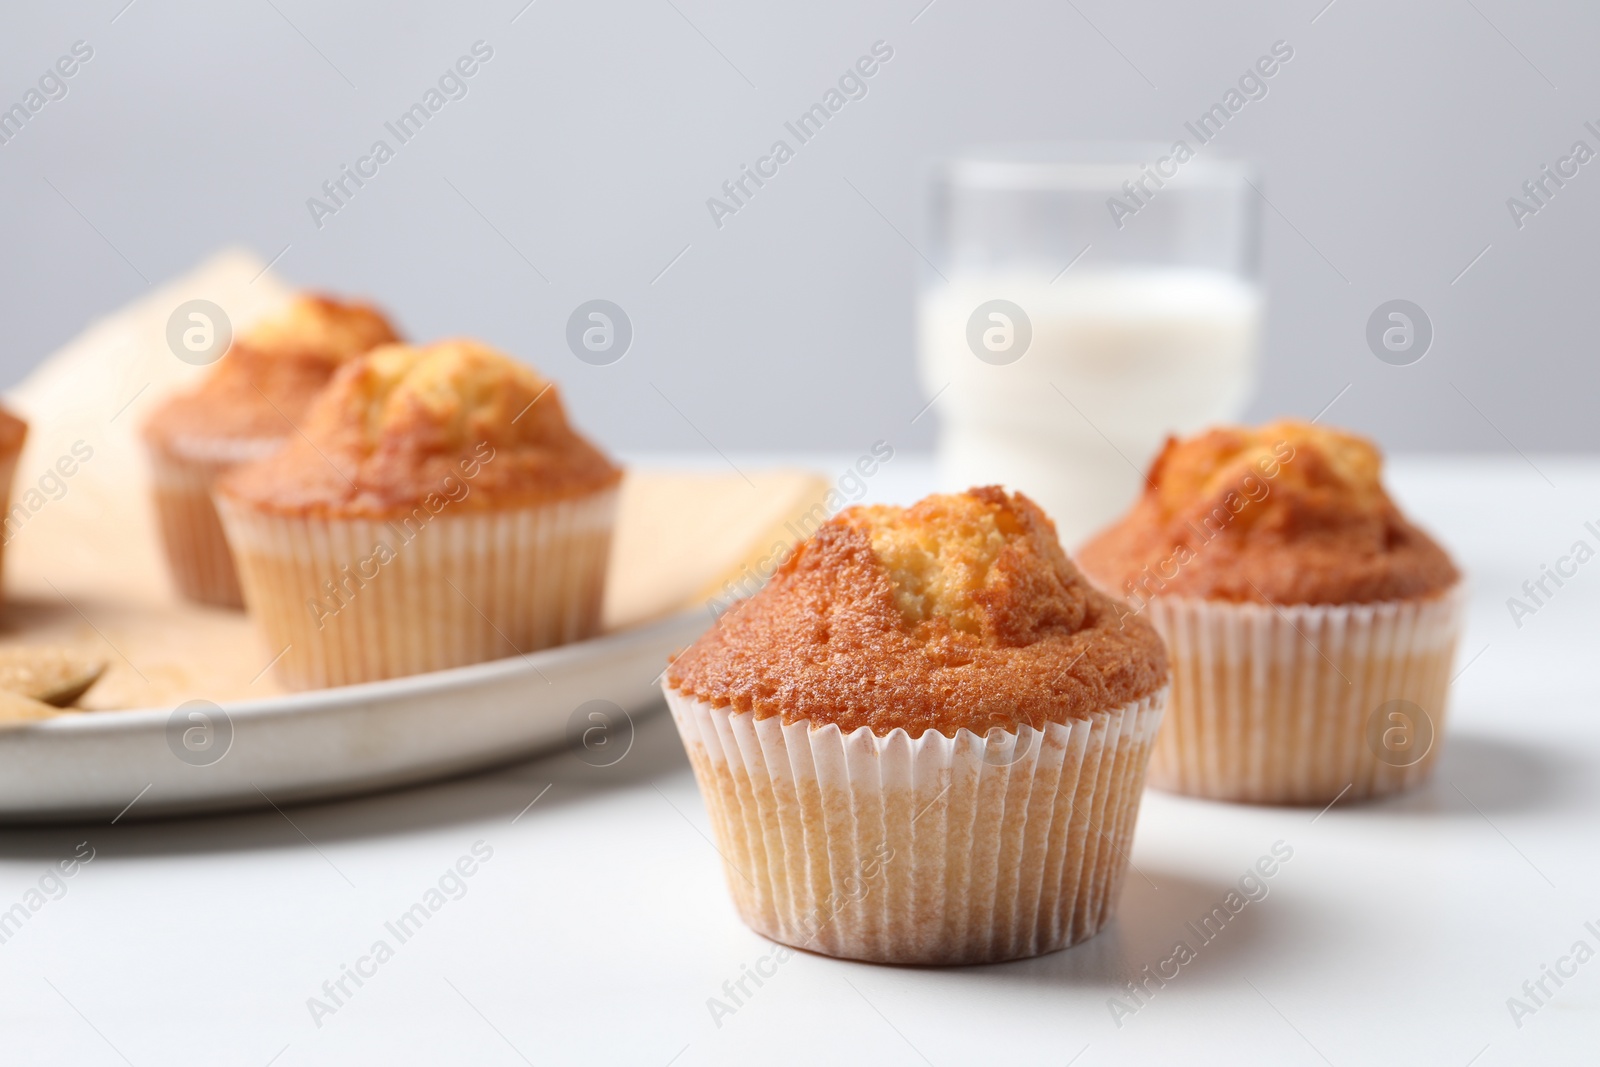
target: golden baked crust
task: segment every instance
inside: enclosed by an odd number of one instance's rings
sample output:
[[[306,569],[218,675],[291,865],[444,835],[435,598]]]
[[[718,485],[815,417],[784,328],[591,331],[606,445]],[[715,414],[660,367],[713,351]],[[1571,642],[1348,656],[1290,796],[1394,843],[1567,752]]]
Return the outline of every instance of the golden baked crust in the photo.
[[[371,304],[340,301],[323,295],[307,294],[297,298],[280,314],[261,321],[240,341],[243,347],[283,357],[301,355],[338,365],[384,344],[397,343],[400,339],[385,316]]]
[[[22,449],[28,430],[28,423],[4,408],[0,408],[0,457],[14,458]]]
[[[1092,588],[1061,550],[1053,524],[1028,497],[985,486],[962,494],[930,496],[909,509],[853,506],[827,522],[782,565],[765,588],[730,612],[670,665],[666,683],[681,694],[763,718],[781,714],[784,722],[836,723],[846,733],[865,725],[881,736],[898,727],[917,737],[930,728],[952,737],[962,727],[977,733],[1079,719],[1149,696],[1167,682],[1166,650],[1153,629],[1107,596]]]
[[[1363,603],[1435,595],[1455,584],[1461,576],[1444,549],[1404,517],[1382,487],[1380,451],[1365,438],[1295,420],[1282,420],[1254,429],[1224,426],[1181,442],[1171,438],[1150,468],[1143,496],[1126,516],[1090,540],[1076,555],[1080,567],[1102,587],[1136,602],[1158,595],[1283,604]]]
[[[229,458],[216,453],[230,441],[273,441],[291,436],[313,397],[324,387],[341,364],[380,345],[400,340],[383,313],[368,304],[338,301],[325,296],[307,295],[296,298],[281,314],[263,321],[236,341],[196,390],[172,397],[154,411],[144,427],[146,441],[170,454],[205,459]]]
[[[460,509],[513,506],[569,499],[617,485],[622,471],[569,426],[557,387],[503,353],[470,340],[449,340],[426,346],[388,345],[344,365],[308,411],[300,434],[276,455],[231,471],[217,487],[228,498],[280,513],[393,518],[434,497]]]

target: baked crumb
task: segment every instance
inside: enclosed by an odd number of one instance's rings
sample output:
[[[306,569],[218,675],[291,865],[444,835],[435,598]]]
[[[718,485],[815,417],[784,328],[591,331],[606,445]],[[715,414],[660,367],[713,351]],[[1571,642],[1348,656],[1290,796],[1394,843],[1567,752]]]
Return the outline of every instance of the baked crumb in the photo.
[[[1241,602],[1304,603],[1361,603],[1439,594],[1457,582],[1461,575],[1442,548],[1403,516],[1382,485],[1382,453],[1364,437],[1296,420],[1281,420],[1258,428],[1222,427],[1183,441],[1171,438],[1150,468],[1144,495],[1124,518],[1088,541],[1076,556],[1081,567],[1102,587],[1136,603],[1153,596],[1183,596]]]
[[[1151,695],[1168,679],[1164,647],[1151,627],[1090,586],[1064,554],[1050,519],[1027,497],[987,486],[960,494],[932,496],[910,508],[858,507],[842,511],[795,551],[764,589],[729,613],[670,666],[666,682],[681,693],[763,718],[781,714],[785,722],[835,723],[846,732],[866,725],[880,735],[901,727],[914,738],[931,728],[951,736],[962,727],[977,733],[1080,719]]]
[[[278,453],[229,473],[219,482],[218,491],[235,500],[282,513],[385,517],[403,514],[431,498],[448,499],[455,509],[499,507],[570,499],[618,484],[622,471],[568,424],[558,387],[511,357],[478,342],[456,339],[425,346],[386,345],[344,365],[308,411],[300,434]]]
[[[270,443],[292,436],[313,398],[324,388],[340,365],[379,345],[395,343],[400,339],[384,315],[369,304],[339,301],[325,296],[305,295],[240,337],[196,389],[169,398],[153,411],[143,430],[148,443],[174,457],[213,461],[228,458],[225,442],[240,440]]]

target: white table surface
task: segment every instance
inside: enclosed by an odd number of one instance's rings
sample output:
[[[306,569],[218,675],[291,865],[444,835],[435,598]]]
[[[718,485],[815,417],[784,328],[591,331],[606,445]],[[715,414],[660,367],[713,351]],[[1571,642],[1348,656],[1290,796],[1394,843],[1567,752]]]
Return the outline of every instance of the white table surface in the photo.
[[[1590,562],[1518,630],[1504,601],[1581,537],[1600,548],[1600,461],[1493,459],[1395,462],[1390,481],[1407,508],[1446,541],[1468,570],[1475,596],[1440,767],[1430,786],[1399,799],[1326,811],[1236,806],[1146,794],[1118,919],[1089,944],[1031,961],[962,970],[895,969],[797,954],[719,1026],[706,1002],[773,948],[735,918],[692,775],[664,709],[640,720],[630,754],[611,768],[591,768],[566,752],[472,778],[346,802],[186,821],[0,830],[0,911],[18,901],[83,841],[95,857],[0,947],[0,1063],[278,1065],[349,1063],[887,1064],[1040,1063],[1504,1064],[1596,1062],[1600,1025],[1600,957],[1585,963],[1517,1026],[1506,1003],[1581,940],[1599,952],[1600,854],[1600,740],[1595,663],[1600,560]],[[1251,904],[1138,1012],[1115,1021],[1107,1000],[1142,966],[1155,963],[1278,840],[1294,849],[1263,900]],[[480,840],[493,856],[403,945],[385,929]],[[314,1021],[307,1001],[383,938],[395,951],[335,1012]],[[931,484],[930,466],[902,455],[872,482],[872,497],[908,502]]]

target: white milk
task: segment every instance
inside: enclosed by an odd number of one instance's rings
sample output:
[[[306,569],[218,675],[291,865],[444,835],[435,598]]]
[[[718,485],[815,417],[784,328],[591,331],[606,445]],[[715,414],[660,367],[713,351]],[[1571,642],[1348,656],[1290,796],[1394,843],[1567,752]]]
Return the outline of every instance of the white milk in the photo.
[[[1054,283],[1023,273],[959,273],[923,292],[920,311],[922,376],[928,396],[938,393],[940,480],[946,490],[996,482],[1029,494],[1052,516],[1069,550],[1124,511],[1140,493],[1144,470],[1168,434],[1189,434],[1215,422],[1237,418],[1251,393],[1261,312],[1260,293],[1254,285],[1221,272],[1181,269],[1132,268],[1068,273]],[[982,361],[968,344],[968,323],[976,308],[997,298],[1019,305],[1031,325],[1032,338],[1022,357],[1001,366]]]

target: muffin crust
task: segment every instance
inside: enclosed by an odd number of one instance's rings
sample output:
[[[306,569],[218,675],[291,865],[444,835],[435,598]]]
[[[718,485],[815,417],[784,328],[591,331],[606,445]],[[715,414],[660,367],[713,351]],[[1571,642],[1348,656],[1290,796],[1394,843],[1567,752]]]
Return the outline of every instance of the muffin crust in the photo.
[[[305,415],[302,433],[274,456],[229,472],[217,489],[230,499],[279,513],[391,518],[428,501],[447,500],[452,508],[467,509],[554,502],[616,486],[622,471],[569,425],[557,387],[526,366],[485,345],[467,340],[448,340],[420,348],[401,344],[381,347],[344,365]]]
[[[28,423],[5,408],[0,408],[0,457],[13,457],[22,450],[28,431]]]
[[[912,508],[851,507],[829,521],[795,551],[760,592],[728,613],[670,666],[666,683],[680,694],[765,718],[780,714],[785,722],[834,723],[847,732],[866,725],[879,737],[901,727],[914,739],[930,728],[951,737],[962,727],[975,733],[1081,719],[1151,695],[1167,681],[1166,653],[1153,629],[1089,585],[1061,550],[1053,523],[1025,496],[989,487],[924,499]]]
[[[244,456],[270,449],[274,443],[291,435],[310,402],[343,363],[379,345],[397,342],[400,338],[380,311],[369,305],[312,295],[299,297],[280,314],[266,320],[238,339],[196,390],[172,397],[152,414],[144,429],[147,442],[171,455],[230,460],[228,442],[242,442]]]
[[[1143,496],[1125,517],[1090,540],[1077,554],[1078,563],[1097,584],[1136,603],[1158,596],[1283,604],[1363,603],[1438,595],[1457,583],[1461,575],[1442,547],[1404,517],[1381,485],[1382,454],[1365,438],[1295,420],[1282,420],[1257,428],[1229,427],[1214,429],[1182,442],[1170,438],[1150,469]]]

